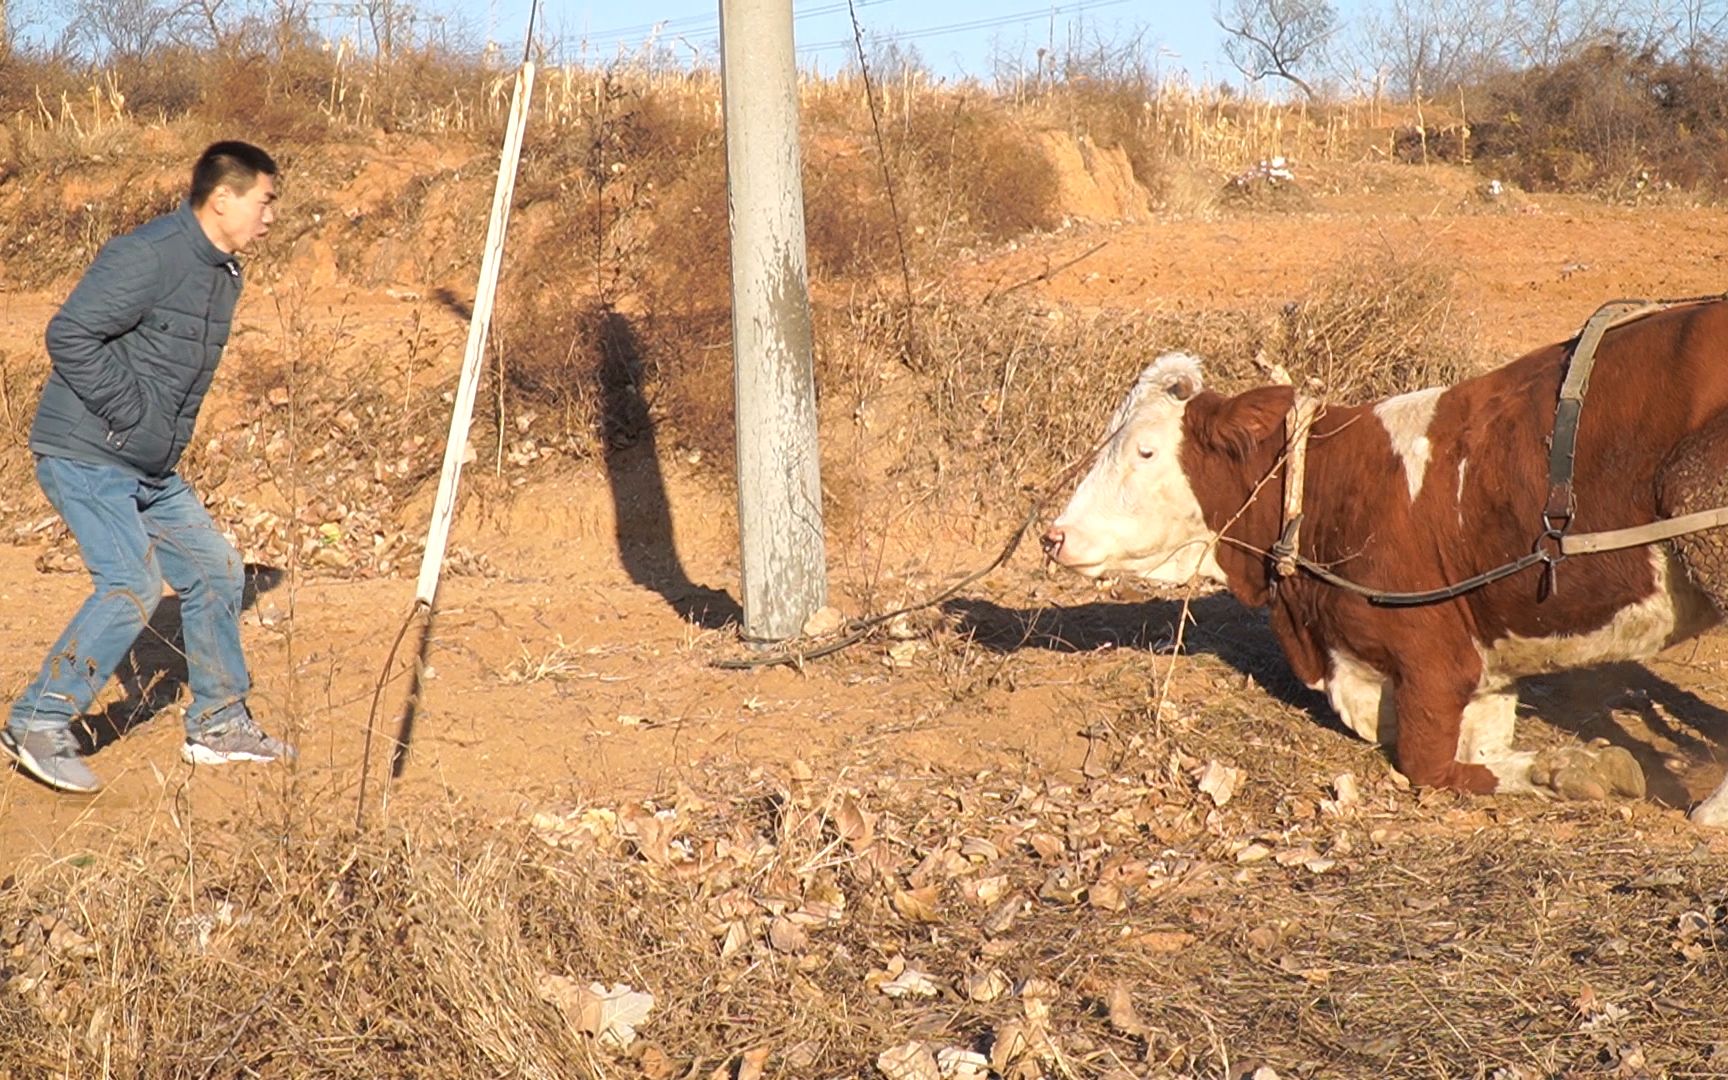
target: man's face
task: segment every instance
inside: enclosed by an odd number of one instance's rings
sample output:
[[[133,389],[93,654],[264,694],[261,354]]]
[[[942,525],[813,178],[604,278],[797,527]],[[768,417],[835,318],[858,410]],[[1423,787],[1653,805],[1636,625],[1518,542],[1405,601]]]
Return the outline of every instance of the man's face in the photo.
[[[256,241],[266,236],[275,217],[274,204],[277,198],[274,176],[260,173],[246,192],[238,194],[226,184],[219,185],[211,196],[225,249],[230,253],[243,253]]]

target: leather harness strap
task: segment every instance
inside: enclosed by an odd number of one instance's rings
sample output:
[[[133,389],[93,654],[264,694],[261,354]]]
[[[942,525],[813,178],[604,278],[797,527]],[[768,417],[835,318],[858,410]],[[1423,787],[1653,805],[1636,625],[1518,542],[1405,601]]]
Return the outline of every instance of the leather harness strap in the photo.
[[[1550,444],[1548,497],[1542,513],[1542,530],[1531,553],[1446,587],[1419,592],[1392,592],[1359,585],[1304,557],[1299,550],[1303,482],[1308,434],[1320,404],[1297,394],[1287,421],[1283,529],[1269,554],[1277,577],[1291,577],[1299,568],[1329,584],[1353,592],[1380,606],[1418,606],[1453,599],[1538,564],[1547,566],[1546,589],[1552,591],[1554,567],[1566,556],[1618,550],[1653,543],[1704,529],[1728,525],[1728,507],[1697,512],[1629,528],[1572,535],[1567,531],[1576,510],[1573,482],[1579,420],[1598,346],[1606,330],[1670,307],[1728,299],[1728,294],[1660,301],[1622,300],[1606,303],[1587,320],[1569,358],[1558,401]]]
[[[1576,442],[1583,401],[1593,369],[1597,347],[1608,328],[1659,310],[1663,307],[1640,300],[1618,300],[1604,304],[1586,320],[1570,358],[1560,392],[1550,444],[1548,499],[1543,512],[1546,529],[1563,531],[1575,511],[1573,484]]]

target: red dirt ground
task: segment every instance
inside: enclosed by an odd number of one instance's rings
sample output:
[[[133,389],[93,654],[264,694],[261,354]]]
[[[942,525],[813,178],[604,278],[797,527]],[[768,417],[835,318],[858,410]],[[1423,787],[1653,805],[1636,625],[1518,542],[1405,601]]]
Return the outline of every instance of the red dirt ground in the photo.
[[[454,802],[509,817],[541,804],[675,787],[681,777],[725,761],[781,767],[796,758],[850,771],[893,760],[1057,769],[1083,766],[1093,745],[1082,732],[1119,717],[1117,685],[1142,687],[1169,661],[1105,642],[1169,611],[1129,592],[1113,605],[1079,581],[1046,575],[1028,550],[965,593],[979,611],[1068,604],[1103,627],[1067,648],[996,650],[953,642],[896,665],[880,643],[796,670],[719,671],[709,661],[736,653],[731,637],[684,612],[734,610],[739,591],[733,497],[674,454],[638,455],[626,468],[564,472],[502,501],[465,506],[458,541],[487,558],[497,575],[446,578],[413,754],[392,804]],[[1037,288],[1052,302],[1128,310],[1157,303],[1212,307],[1298,295],[1315,273],[1356,252],[1427,248],[1457,269],[1460,302],[1478,317],[1483,341],[1506,356],[1570,334],[1600,301],[1627,296],[1670,297],[1723,291],[1728,213],[1711,207],[1606,205],[1592,200],[1531,195],[1509,210],[1475,203],[1462,173],[1341,169],[1304,213],[1165,214],[1134,224],[1084,227],[1028,241],[963,270],[967,289],[1022,281],[1105,244]],[[159,827],[170,817],[236,814],[278,786],[293,783],[310,802],[347,814],[355,799],[369,707],[388,646],[413,598],[410,578],[352,581],[315,578],[283,583],[260,597],[244,626],[262,720],[293,735],[304,750],[300,767],[194,772],[178,760],[179,712],[171,708],[102,749],[90,761],[109,786],[93,799],[55,795],[18,774],[0,775],[0,864],[106,847],[117,834]],[[1531,692],[1525,708],[1586,737],[1619,722],[1640,743],[1655,797],[1672,804],[1707,791],[1721,773],[1728,731],[1709,702],[1728,701],[1727,639],[1718,633],[1648,665],[1546,681]],[[836,598],[873,583],[887,603],[927,594],[992,558],[1004,537],[926,505],[871,527],[872,543],[889,553],[878,569],[837,538],[830,550]],[[38,572],[39,545],[0,546],[0,691],[15,692],[82,597],[82,575]],[[305,308],[382,347],[414,317],[433,332],[440,364],[459,362],[463,326],[446,308],[419,295],[329,286],[313,294]],[[0,349],[33,350],[62,290],[0,296]],[[1299,760],[1337,771],[1378,767],[1375,752],[1315,723]],[[1242,673],[1205,656],[1177,666],[1171,693],[1179,703],[1245,685]],[[1208,609],[1258,662],[1274,665],[1275,647],[1259,623],[1218,600]],[[240,333],[281,334],[268,289],[255,284],[244,299]],[[1648,806],[1651,828],[1689,829],[1674,809]],[[382,721],[392,728],[401,682],[385,692]]]

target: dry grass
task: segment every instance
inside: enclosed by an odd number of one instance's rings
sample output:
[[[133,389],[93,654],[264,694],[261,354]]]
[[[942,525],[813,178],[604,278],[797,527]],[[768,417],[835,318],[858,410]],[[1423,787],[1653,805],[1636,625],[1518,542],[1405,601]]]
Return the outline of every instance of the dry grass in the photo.
[[[1473,372],[1477,362],[1475,327],[1454,302],[1450,272],[1430,258],[1386,253],[1367,261],[1356,259],[1320,271],[1310,292],[1286,304],[1238,310],[1079,311],[1028,306],[1009,294],[982,306],[943,304],[919,312],[925,375],[932,381],[931,408],[947,443],[982,467],[985,490],[1043,483],[1092,445],[1109,414],[1141,370],[1164,351],[1190,351],[1207,361],[1207,380],[1225,393],[1268,381],[1278,369],[1335,402],[1361,402],[1419,388],[1452,383]]]
[[[1543,807],[1526,802],[1411,795],[1377,757],[1257,693],[1211,690],[1204,701],[1171,702],[1152,725],[1147,697],[1123,696],[1085,776],[874,765],[864,780],[790,769],[686,775],[687,787],[636,803],[582,803],[495,825],[447,809],[362,833],[265,801],[244,820],[187,827],[154,843],[79,854],[18,873],[0,894],[0,1064],[27,1075],[229,1076],[731,1076],[765,1064],[769,1075],[868,1076],[881,1053],[910,1041],[993,1057],[998,1076],[1243,1077],[1263,1064],[1286,1076],[1547,1077],[1575,1071],[1682,1077],[1721,1075],[1725,1054],[1718,987],[1728,972],[1728,865],[1649,807]],[[552,976],[650,992],[655,1004],[628,1050],[600,1046],[564,1011]],[[1354,760],[1358,799],[1335,778]],[[1075,635],[1058,610],[1052,641]],[[1204,657],[1196,674],[1224,672]]]
[[[1280,309],[1276,330],[1265,344],[1265,360],[1281,365],[1293,378],[1315,385],[1328,400],[1346,403],[1368,402],[1415,389],[1450,385],[1475,372],[1482,359],[1472,315],[1457,306],[1453,290],[1453,271],[1427,253],[1408,254],[1382,251],[1323,270],[1309,294]]]

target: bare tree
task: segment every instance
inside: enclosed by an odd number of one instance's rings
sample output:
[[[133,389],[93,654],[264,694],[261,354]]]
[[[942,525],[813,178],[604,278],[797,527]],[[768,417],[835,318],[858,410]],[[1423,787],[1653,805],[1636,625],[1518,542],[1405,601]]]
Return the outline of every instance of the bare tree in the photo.
[[[1411,97],[1446,93],[1461,84],[1480,80],[1507,66],[1519,16],[1518,5],[1508,0],[1393,0],[1384,16],[1370,18],[1364,35],[1379,67],[1387,72],[1390,83]]]
[[[229,29],[227,16],[223,12],[229,0],[188,0],[187,9],[191,19],[208,38],[208,44],[213,47],[220,47],[226,38]]]
[[[1270,75],[1281,78],[1300,88],[1311,101],[1317,96],[1311,85],[1297,74],[1298,69],[1321,53],[1337,25],[1337,12],[1328,0],[1229,0],[1229,12],[1216,8],[1214,18],[1227,35],[1224,41],[1225,53],[1244,75],[1255,82]]]
[[[111,57],[142,58],[158,47],[183,37],[188,27],[190,9],[178,0],[73,0],[70,29],[87,49],[98,55]]]
[[[1664,51],[1676,58],[1691,64],[1708,64],[1719,53],[1728,37],[1728,4],[1720,0],[1670,0],[1657,5],[1653,15],[1662,22],[1651,27],[1649,38],[1659,38]]]
[[[1659,5],[1638,5],[1622,0],[1528,0],[1518,6],[1517,16],[1510,21],[1514,65],[1520,67],[1550,67],[1571,55],[1587,43],[1629,28],[1638,6],[1655,7]]]

